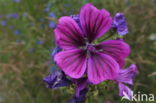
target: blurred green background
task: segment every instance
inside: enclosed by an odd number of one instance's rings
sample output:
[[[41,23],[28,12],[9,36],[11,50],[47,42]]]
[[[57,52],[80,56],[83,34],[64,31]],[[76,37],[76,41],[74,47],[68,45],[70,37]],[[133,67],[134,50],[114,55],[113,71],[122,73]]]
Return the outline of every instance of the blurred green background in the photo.
[[[151,93],[156,95],[156,0],[0,0],[0,103],[65,103],[71,98],[74,91],[71,87],[63,88],[56,90],[47,89],[45,83],[43,83],[42,78],[48,75],[53,65],[52,61],[50,57],[51,50],[54,46],[53,32],[53,28],[55,27],[58,18],[64,15],[78,14],[80,9],[85,3],[90,2],[98,8],[104,8],[110,11],[111,15],[114,16],[116,12],[123,12],[126,16],[129,28],[129,34],[124,37],[126,42],[130,43],[131,49],[131,54],[127,60],[127,65],[134,63],[138,65],[139,73],[135,80],[134,90],[136,93],[139,91],[144,94],[146,93],[149,94]],[[111,101],[113,103],[128,103],[128,101],[121,101],[121,99],[118,95],[118,87],[111,83],[106,86],[95,86],[91,89],[89,94],[87,95],[87,99],[86,103],[107,103],[107,101]],[[139,103],[151,103],[149,102],[136,102]],[[156,100],[152,103],[156,103]]]

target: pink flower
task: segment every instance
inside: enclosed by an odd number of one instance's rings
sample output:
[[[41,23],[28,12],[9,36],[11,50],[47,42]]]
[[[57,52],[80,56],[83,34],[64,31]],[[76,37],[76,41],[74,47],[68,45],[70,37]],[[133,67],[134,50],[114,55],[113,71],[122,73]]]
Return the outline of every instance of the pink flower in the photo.
[[[104,9],[100,10],[93,6],[92,4],[88,3],[81,8],[79,16],[80,20],[80,24],[77,23],[72,17],[68,16],[61,17],[57,26],[55,30],[55,39],[57,43],[57,45],[63,49],[64,50],[60,52],[54,56],[54,59],[56,63],[65,74],[73,78],[80,78],[85,74],[87,75],[90,82],[94,84],[97,84],[105,80],[114,80],[118,75],[119,68],[123,66],[124,64],[124,60],[128,55],[130,51],[129,45],[124,42],[125,41],[117,40],[108,40],[103,42],[99,44],[94,44],[94,40],[103,36],[110,28],[112,23],[112,19],[110,16],[109,12]]]

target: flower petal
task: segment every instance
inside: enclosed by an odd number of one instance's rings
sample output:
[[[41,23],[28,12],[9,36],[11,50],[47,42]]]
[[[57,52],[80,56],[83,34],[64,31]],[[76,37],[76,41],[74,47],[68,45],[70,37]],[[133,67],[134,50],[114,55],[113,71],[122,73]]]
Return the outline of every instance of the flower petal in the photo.
[[[71,80],[70,80],[67,78],[66,77],[63,73],[59,71],[57,71],[53,72],[53,73],[48,75],[48,76],[43,79],[43,81],[47,83],[48,84],[47,87],[50,88],[57,88],[61,87],[68,86],[72,83]]]
[[[119,72],[119,76],[117,78],[117,82],[118,82],[122,83],[120,82],[125,83],[132,85],[133,85],[133,79],[136,75],[138,71],[137,72],[137,68],[135,64],[132,64],[132,65],[125,69],[120,69]]]
[[[107,54],[111,56],[119,63],[121,69],[124,65],[124,62],[126,57],[128,56],[130,52],[130,48],[128,44],[120,40],[108,40],[104,42],[103,42],[100,44],[96,46],[96,49],[100,50],[105,54]]]
[[[78,96],[73,96],[69,101],[68,103],[85,103],[86,99],[86,95],[88,91],[88,88],[86,88],[80,91],[80,95],[77,97]]]
[[[85,77],[83,78],[77,79],[74,81],[76,85],[76,91],[75,96],[79,97],[82,90],[85,90],[83,89],[87,88],[88,80],[89,79]]]
[[[59,22],[54,32],[55,32],[55,38],[58,45],[63,49],[69,49],[81,46],[85,44],[84,42],[83,35],[82,31],[76,22],[70,17],[61,17],[59,20]]]
[[[88,61],[88,70],[87,74],[88,72],[88,77],[89,81],[93,83],[93,84],[97,84],[105,80],[113,80],[117,77],[118,73],[119,67],[118,63],[110,56],[102,53],[92,53],[91,56]]]
[[[117,30],[118,34],[121,35],[126,35],[128,33],[128,29],[126,21],[126,19],[123,13],[116,13],[116,14],[113,19],[112,28],[115,28],[113,29]]]
[[[119,92],[119,96],[122,96],[122,99],[126,99],[131,100],[133,95],[133,91],[127,86],[121,83],[118,84]]]
[[[52,49],[51,57],[52,56],[53,57],[63,49],[58,46],[56,46],[56,47]]]
[[[117,31],[119,35],[124,35],[128,34],[128,28],[126,23],[124,23],[122,24],[117,27]]]
[[[86,61],[87,62],[85,51],[77,49],[72,49],[74,50],[68,50],[60,52],[54,56],[54,60],[59,67],[65,72],[65,74],[73,78],[78,78],[82,77],[82,76],[84,73],[86,69],[86,63],[87,65]]]
[[[112,21],[112,17],[111,19],[109,12],[103,9],[101,10],[99,10],[91,4],[89,3],[85,5],[81,8],[80,15],[80,21],[82,28],[85,33],[85,35],[87,38],[89,42],[91,42],[97,38],[101,37],[104,33],[108,31],[111,26]]]

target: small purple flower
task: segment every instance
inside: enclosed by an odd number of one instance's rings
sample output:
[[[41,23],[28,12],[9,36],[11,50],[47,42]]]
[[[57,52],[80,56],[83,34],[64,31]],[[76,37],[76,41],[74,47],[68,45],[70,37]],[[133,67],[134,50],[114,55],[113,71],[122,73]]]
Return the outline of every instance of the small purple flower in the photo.
[[[7,22],[8,21],[5,20],[1,21],[1,25],[4,26],[8,25],[7,24]]]
[[[51,3],[48,3],[45,8],[44,10],[45,12],[49,12],[51,8],[52,4],[51,6]]]
[[[18,13],[14,13],[6,15],[7,18],[14,18],[15,19],[19,17]]]
[[[11,17],[16,19],[17,18],[19,17],[18,13],[14,13],[10,15],[12,16]]]
[[[42,80],[48,84],[47,87],[50,88],[56,88],[60,87],[69,86],[72,82],[67,78],[66,77],[63,73],[59,71],[55,71],[55,72],[49,75]]]
[[[13,2],[18,3],[21,1],[19,0],[13,0]]]
[[[98,44],[94,44],[94,42],[93,41],[101,37],[111,28],[112,20],[112,19],[109,12],[104,9],[100,10],[95,7],[92,4],[88,3],[82,7],[79,15],[80,25],[75,21],[75,17],[67,16],[61,17],[55,30],[54,29],[55,38],[57,45],[63,49],[64,50],[58,53],[54,56],[54,60],[56,63],[64,73],[72,78],[78,79],[81,78],[85,73],[88,77],[89,82],[96,84],[100,83],[106,80],[114,80],[118,75],[119,68],[121,68],[124,64],[125,58],[129,55],[130,51],[130,48],[128,44],[123,41],[119,40],[108,40]]]
[[[122,13],[117,13],[113,19],[112,28],[115,28],[113,29],[117,30],[118,34],[121,35],[126,35],[128,33],[128,29],[125,17],[124,16]]]
[[[55,22],[51,21],[49,23],[49,28],[50,28],[54,29],[56,26]]]
[[[45,43],[44,42],[43,40],[37,40],[36,43],[37,44],[41,45]]]
[[[20,33],[20,31],[19,30],[15,30],[14,33],[15,35],[19,35]]]
[[[51,12],[51,14],[50,12],[48,16],[51,18],[55,18],[56,17],[55,13]]]

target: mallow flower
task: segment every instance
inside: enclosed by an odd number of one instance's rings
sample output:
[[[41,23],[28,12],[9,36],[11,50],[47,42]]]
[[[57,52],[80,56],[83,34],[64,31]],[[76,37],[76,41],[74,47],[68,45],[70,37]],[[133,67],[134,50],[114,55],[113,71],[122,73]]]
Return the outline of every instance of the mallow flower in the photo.
[[[130,48],[128,44],[123,41],[119,40],[107,40],[102,42],[98,44],[94,43],[94,41],[106,34],[107,31],[111,28],[112,22],[112,18],[107,10],[103,9],[100,10],[95,7],[92,4],[88,3],[82,7],[80,11],[79,17],[79,21],[78,22],[73,19],[72,16],[65,16],[60,18],[57,26],[54,31],[55,35],[55,39],[57,44],[62,50],[54,56],[54,60],[60,69],[67,75],[72,78],[77,79],[82,78],[85,74],[88,78],[88,81],[94,84],[97,84],[106,80],[115,80],[118,76],[119,68],[122,68],[124,64],[125,58],[129,55],[130,51]]]
[[[119,92],[119,96],[121,96],[125,98],[126,99],[131,100],[132,99],[133,91],[126,85],[128,85],[132,86],[133,84],[133,79],[136,75],[138,72],[137,68],[135,64],[132,64],[132,65],[125,69],[121,69],[119,70],[119,74],[117,78],[116,79],[116,80],[118,84]]]

